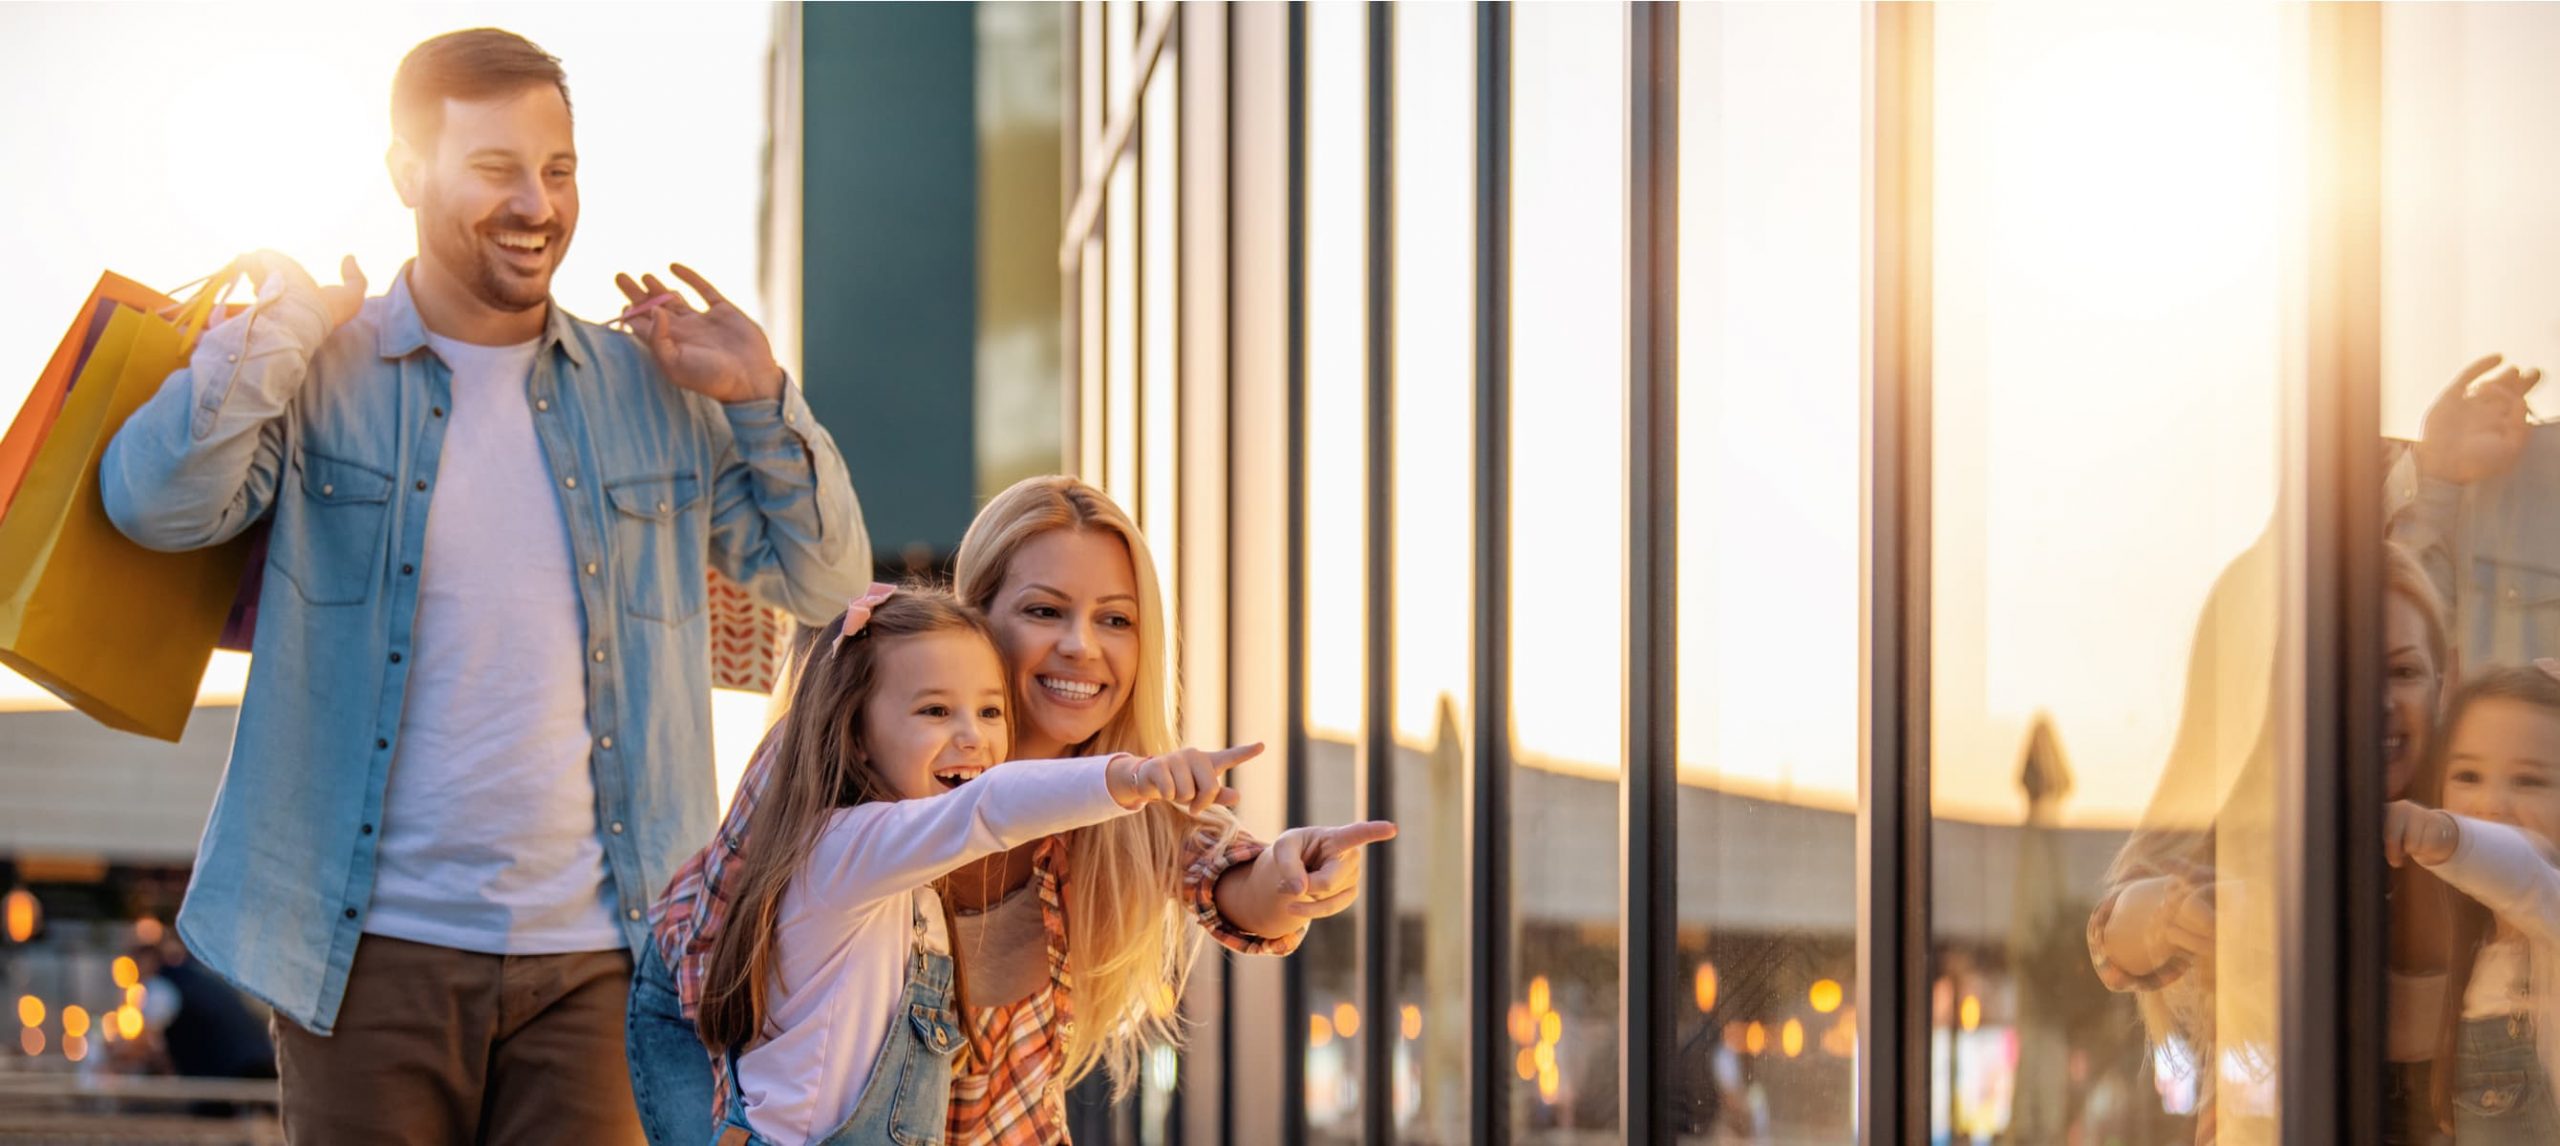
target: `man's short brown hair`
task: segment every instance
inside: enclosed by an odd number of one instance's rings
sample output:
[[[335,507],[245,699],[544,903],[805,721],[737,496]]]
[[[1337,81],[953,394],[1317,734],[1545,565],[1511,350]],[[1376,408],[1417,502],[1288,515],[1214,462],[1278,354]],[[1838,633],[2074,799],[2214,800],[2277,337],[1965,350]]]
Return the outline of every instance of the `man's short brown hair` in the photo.
[[[560,61],[520,35],[494,28],[478,28],[444,34],[420,43],[405,56],[394,77],[392,99],[392,126],[396,137],[418,147],[431,146],[440,128],[446,99],[478,100],[510,94],[529,86],[553,85],[567,104],[569,95]]]

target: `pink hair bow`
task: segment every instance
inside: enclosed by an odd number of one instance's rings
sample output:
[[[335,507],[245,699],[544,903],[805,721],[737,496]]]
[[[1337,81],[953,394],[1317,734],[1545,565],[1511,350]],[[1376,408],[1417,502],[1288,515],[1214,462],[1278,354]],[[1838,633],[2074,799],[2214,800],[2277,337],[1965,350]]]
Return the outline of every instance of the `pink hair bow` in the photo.
[[[830,657],[841,651],[845,644],[863,635],[875,609],[889,599],[896,590],[896,586],[888,583],[873,582],[864,595],[850,602],[846,608],[841,630],[830,650]]]
[[[2543,657],[2533,660],[2533,666],[2554,679],[2560,679],[2560,660],[2548,657]]]

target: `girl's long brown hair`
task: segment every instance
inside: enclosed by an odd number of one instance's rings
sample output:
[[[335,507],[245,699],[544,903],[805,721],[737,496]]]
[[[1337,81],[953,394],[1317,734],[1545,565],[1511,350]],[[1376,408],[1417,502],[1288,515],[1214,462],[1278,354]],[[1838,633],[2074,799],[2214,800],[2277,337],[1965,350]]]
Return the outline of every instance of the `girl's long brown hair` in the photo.
[[[764,1031],[770,989],[778,959],[777,931],[784,892],[806,865],[817,841],[838,809],[898,796],[871,764],[864,749],[860,712],[877,685],[879,658],[889,644],[920,634],[955,631],[973,633],[995,647],[983,616],[943,589],[906,585],[875,609],[866,626],[839,648],[843,615],[817,630],[804,653],[775,748],[775,760],[758,803],[749,817],[745,848],[733,858],[735,900],[728,920],[714,940],[698,1015],[698,1030],[707,1048],[741,1049]]]
[[[2474,898],[2446,884],[2442,894],[2449,917],[2446,984],[2439,1028],[2431,1101],[2441,1128],[2449,1133],[2453,1130],[2451,1098],[2465,998],[2479,952],[2493,931],[2493,914]],[[2560,716],[2560,681],[2539,667],[2503,666],[2488,669],[2462,683],[2446,707],[2419,775],[2410,784],[2419,802],[2433,808],[2443,809],[2451,743],[2465,714],[2480,701],[2511,699]]]

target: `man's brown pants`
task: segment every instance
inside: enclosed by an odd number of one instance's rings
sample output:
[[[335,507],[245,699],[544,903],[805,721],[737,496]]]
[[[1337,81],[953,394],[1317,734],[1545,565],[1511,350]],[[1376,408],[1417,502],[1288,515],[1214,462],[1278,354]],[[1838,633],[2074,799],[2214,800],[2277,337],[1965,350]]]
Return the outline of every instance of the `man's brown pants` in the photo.
[[[318,1036],[279,1016],[274,1023],[286,1137],[297,1146],[373,1143],[460,1144],[638,1143],[643,1141],[627,1068],[624,1028],[632,962],[626,951],[500,957],[366,934],[356,950],[333,1036]]]

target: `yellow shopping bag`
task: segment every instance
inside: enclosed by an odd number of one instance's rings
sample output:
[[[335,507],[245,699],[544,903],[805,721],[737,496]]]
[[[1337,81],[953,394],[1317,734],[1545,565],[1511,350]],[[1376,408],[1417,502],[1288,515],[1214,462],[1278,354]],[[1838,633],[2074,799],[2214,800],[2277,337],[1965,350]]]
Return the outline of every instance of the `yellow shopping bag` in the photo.
[[[244,541],[183,553],[151,552],[125,538],[106,517],[98,487],[98,459],[127,418],[181,367],[233,276],[226,270],[170,312],[119,304],[103,328],[0,521],[0,661],[110,727],[171,741],[179,740],[244,568]]]

